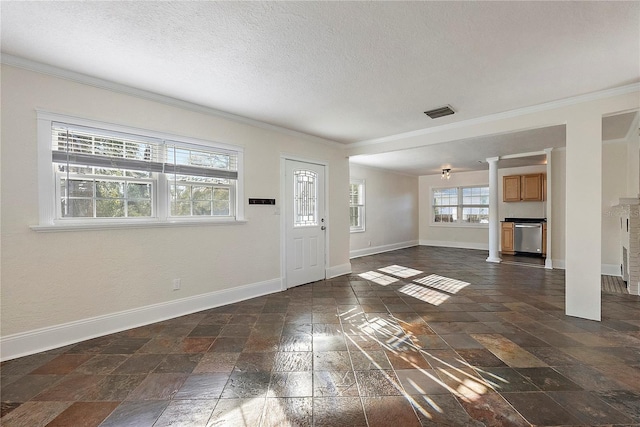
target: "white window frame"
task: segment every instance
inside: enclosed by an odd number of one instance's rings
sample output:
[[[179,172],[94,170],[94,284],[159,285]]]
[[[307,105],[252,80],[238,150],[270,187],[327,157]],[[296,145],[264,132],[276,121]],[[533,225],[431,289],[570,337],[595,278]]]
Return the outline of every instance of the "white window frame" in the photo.
[[[245,224],[243,197],[244,179],[244,151],[243,147],[194,138],[103,122],[39,110],[37,111],[38,178],[39,224],[30,227],[36,231],[54,231],[96,229],[183,226],[212,224]],[[218,149],[235,152],[237,156],[237,178],[231,196],[231,216],[227,217],[201,216],[170,216],[168,173],[159,173],[154,181],[152,199],[156,201],[152,209],[153,217],[133,218],[60,218],[57,211],[58,180],[52,166],[52,125],[55,121],[71,125],[86,127],[121,133],[131,134],[145,138],[168,140],[184,146],[191,146],[195,148]]]
[[[350,226],[350,232],[353,233],[363,232],[366,231],[365,215],[366,209],[366,184],[364,179],[350,178],[350,185],[358,185],[360,188],[361,200],[361,204],[352,204],[350,196],[349,203],[349,208],[355,207],[359,208],[358,212],[361,226]]]
[[[478,188],[489,187],[489,184],[480,184],[478,185],[441,186],[439,186],[430,188],[429,198],[430,216],[430,225],[438,227],[453,227],[476,228],[488,228],[488,223],[468,223],[462,221],[463,211],[463,207],[480,207],[490,209],[490,205],[488,203],[485,205],[463,205],[463,189],[470,188]],[[449,206],[455,206],[457,210],[457,222],[435,222],[435,207],[433,203],[434,197],[434,192],[438,190],[450,189],[455,187],[457,190],[457,204]]]

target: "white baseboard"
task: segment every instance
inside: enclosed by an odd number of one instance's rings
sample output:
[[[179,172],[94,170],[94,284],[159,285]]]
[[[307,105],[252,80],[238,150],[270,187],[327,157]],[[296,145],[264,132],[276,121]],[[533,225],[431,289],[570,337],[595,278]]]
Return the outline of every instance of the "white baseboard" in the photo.
[[[423,246],[447,247],[454,248],[471,249],[484,250],[488,250],[488,243],[463,242],[451,241],[424,240],[420,240],[419,244]]]
[[[621,272],[620,265],[610,264],[602,264],[601,269],[601,274],[603,275],[616,276],[621,277]]]
[[[362,249],[358,249],[350,251],[350,257],[351,259],[385,252],[417,246],[420,244],[417,240],[412,240],[414,241],[409,241],[391,244],[373,247],[369,247]]]
[[[340,265],[326,268],[325,273],[327,279],[329,279],[340,276],[344,275],[349,274],[352,272],[351,267],[351,263],[348,263]]]
[[[0,338],[0,360],[4,361],[76,343],[82,341],[196,312],[245,300],[281,291],[281,278],[270,280],[223,290],[137,308],[53,326],[6,336]]]

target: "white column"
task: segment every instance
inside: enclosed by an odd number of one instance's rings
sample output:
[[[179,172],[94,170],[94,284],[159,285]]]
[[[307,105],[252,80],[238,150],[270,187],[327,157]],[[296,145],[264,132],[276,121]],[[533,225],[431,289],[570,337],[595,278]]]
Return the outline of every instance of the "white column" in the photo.
[[[486,159],[489,164],[489,190],[490,194],[489,199],[489,255],[486,261],[498,263],[502,260],[499,255],[499,249],[500,233],[498,209],[498,163],[499,157],[495,157]]]
[[[544,150],[546,155],[546,216],[547,220],[546,243],[546,250],[545,269],[553,269],[552,258],[552,231],[553,227],[552,208],[552,157],[551,155],[553,148],[548,148]]]
[[[583,109],[574,112],[567,118],[566,131],[566,242],[565,248],[566,270],[565,282],[566,294],[565,311],[567,315],[593,320],[601,320],[601,217],[602,181],[602,115],[600,111]]]

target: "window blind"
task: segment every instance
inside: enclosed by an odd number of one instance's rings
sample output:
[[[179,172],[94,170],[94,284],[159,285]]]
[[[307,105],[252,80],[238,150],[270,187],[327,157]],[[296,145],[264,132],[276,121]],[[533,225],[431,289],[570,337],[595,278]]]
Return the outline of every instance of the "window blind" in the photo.
[[[208,150],[205,146],[194,146],[141,136],[52,122],[52,162],[70,165],[99,167],[154,172],[228,179],[237,179],[238,156],[236,152],[217,149]]]

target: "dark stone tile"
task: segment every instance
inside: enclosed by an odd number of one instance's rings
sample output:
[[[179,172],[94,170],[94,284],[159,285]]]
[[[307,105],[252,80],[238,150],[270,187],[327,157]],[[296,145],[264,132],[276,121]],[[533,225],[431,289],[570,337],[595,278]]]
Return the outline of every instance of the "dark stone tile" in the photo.
[[[315,427],[367,427],[367,422],[364,412],[362,403],[359,397],[314,397],[313,402],[313,419]]]
[[[347,371],[352,370],[352,367],[348,351],[326,351],[322,352],[313,352],[313,369],[319,371]]]
[[[245,337],[234,338],[232,337],[218,337],[213,343],[208,350],[208,352],[222,352],[227,353],[240,352],[244,349],[248,339]]]
[[[280,335],[275,335],[271,336],[258,334],[254,332],[252,335],[250,335],[243,348],[241,348],[241,351],[248,352],[274,352],[278,351],[280,340]],[[232,351],[238,351],[238,347],[231,347],[235,350]]]
[[[111,372],[114,374],[147,374],[153,372],[166,356],[162,354],[134,354],[128,359]]]
[[[313,394],[313,371],[304,371],[302,372],[276,372],[272,373],[267,397],[311,397]]]
[[[272,352],[264,352],[256,353],[242,352],[236,362],[234,371],[243,372],[270,372],[274,365],[276,353]]]
[[[397,376],[404,390],[404,392],[410,395],[426,395],[449,394],[449,390],[444,382],[441,381],[435,370],[429,369],[406,369],[404,370],[396,370]]]
[[[255,398],[245,399],[232,398],[228,399],[220,399],[217,404],[206,427],[251,427],[260,426],[265,404],[265,398]]]
[[[204,353],[208,351],[215,340],[215,338],[211,337],[187,337],[179,341],[178,347],[179,351],[185,353]]]
[[[427,360],[427,356],[423,355],[425,353],[412,349],[410,350],[402,351],[384,350],[390,363],[394,369],[429,369],[432,367]]]
[[[89,360],[75,369],[75,373],[91,375],[106,375],[110,373],[121,364],[128,359],[129,356],[125,355],[119,355],[107,354],[105,355],[99,354]]]
[[[202,374],[192,374],[185,380],[175,395],[175,399],[188,400],[207,400],[216,399],[220,397],[223,390],[229,379],[229,374],[225,373],[204,373]]]
[[[127,396],[127,400],[135,401],[142,400],[169,400],[173,398],[188,377],[187,374],[171,373],[167,374],[150,374]]]
[[[99,427],[129,427],[152,426],[156,421],[168,405],[169,401],[142,401],[138,402],[124,402],[114,410]]]
[[[362,401],[366,414],[369,427],[385,427],[395,425],[406,427],[420,427],[421,425],[415,412],[408,400],[401,396],[383,396],[381,397],[363,397]]]
[[[206,425],[217,403],[217,400],[176,400],[169,403],[169,404],[153,426],[156,427],[166,427],[189,426],[198,427]]]
[[[577,359],[569,355],[560,349],[553,347],[527,347],[526,350],[545,363],[550,366],[560,366],[580,364],[581,362]]]
[[[146,373],[141,375],[108,375],[89,389],[83,399],[89,401],[122,401],[126,399],[131,392],[139,386],[146,377]]]
[[[0,402],[0,418],[1,418],[8,414],[12,411],[19,407],[22,403],[23,402],[8,402],[10,401],[4,401]]]
[[[436,372],[442,383],[447,387],[449,391],[460,397],[473,400],[484,394],[492,392],[491,384],[487,383],[478,373],[477,371],[471,368],[454,368],[446,369],[438,368]]]
[[[167,355],[165,359],[157,366],[153,372],[158,374],[167,373],[181,373],[190,374],[198,364],[203,355],[200,352],[195,354],[173,354]]]
[[[402,392],[402,388],[393,370],[371,370],[367,371],[355,371],[355,375],[359,390],[360,396],[387,396],[400,395]]]
[[[507,366],[504,362],[487,350],[483,348],[484,349],[456,349],[456,351],[469,365],[477,367],[494,367]]]
[[[113,411],[119,404],[119,402],[76,402],[65,410],[48,424],[47,427],[68,427],[72,426],[95,427],[99,426]]]
[[[276,353],[273,368],[273,372],[303,371],[311,371],[313,367],[313,353],[309,351],[307,352],[282,352]]]
[[[289,335],[283,335],[280,341],[279,351],[284,352],[305,352],[312,351],[312,336],[309,334],[291,334]]]
[[[234,372],[231,375],[222,393],[221,397],[225,399],[257,397],[265,397],[267,393],[271,375],[267,372]]]
[[[484,427],[483,423],[473,420],[460,404],[456,398],[449,394],[439,394],[433,395],[419,395],[413,396],[412,404],[420,421],[422,427],[457,427],[461,426],[470,427]]]
[[[613,390],[611,391],[599,391],[595,393],[599,398],[625,415],[633,419],[635,423],[640,423],[640,392],[636,392],[621,390]]]
[[[582,423],[590,425],[607,424],[629,424],[633,422],[632,419],[624,415],[619,411],[599,399],[595,393],[586,391],[578,391],[566,392],[549,392],[548,395],[567,411],[580,420]]]
[[[80,400],[103,377],[88,375],[74,375],[72,376],[68,376],[43,392],[34,397],[33,400],[46,401],[62,401],[71,402]]]
[[[192,372],[195,373],[211,373],[215,372],[226,373],[230,373],[234,368],[236,363],[241,353],[237,352],[230,353],[218,352],[212,353],[205,353],[197,365]]]
[[[3,427],[23,427],[44,426],[54,419],[68,407],[72,404],[72,402],[44,401],[30,401],[20,405],[2,418],[1,423]]]
[[[544,391],[573,391],[582,390],[582,388],[552,368],[517,368],[516,371],[522,375],[528,380]]]
[[[601,391],[610,390],[616,390],[623,389],[624,385],[608,377],[594,368],[584,365],[573,365],[569,366],[559,366],[554,368],[554,369],[586,390],[597,390]]]
[[[471,417],[487,426],[504,427],[529,427],[530,425],[500,394],[494,393],[481,395],[474,399],[457,398],[458,400]],[[555,422],[551,425],[557,425]]]
[[[31,399],[35,396],[43,392],[57,383],[62,380],[65,376],[49,375],[27,375],[21,377],[21,379],[13,382],[7,386],[3,386],[0,394],[3,402],[25,402]]]
[[[540,390],[535,385],[526,379],[515,370],[513,368],[505,367],[486,367],[484,368],[476,369],[477,372],[492,389],[498,392],[513,392],[536,391]]]
[[[223,330],[223,326],[215,324],[211,325],[202,324],[194,327],[188,336],[191,337],[215,337],[219,336],[221,331]]]
[[[265,408],[262,423],[263,426],[278,426],[283,425],[294,427],[311,427],[313,424],[313,405],[312,398],[267,398],[265,401]]]
[[[353,371],[314,371],[313,390],[314,397],[326,397],[349,396],[359,396],[359,393],[354,373]]]
[[[95,356],[92,354],[61,354],[52,360],[32,371],[31,374],[38,375],[65,375],[71,373],[78,367]]]
[[[147,338],[121,338],[116,340],[115,340],[102,349],[101,353],[106,354],[132,354],[136,352],[151,339]]]

